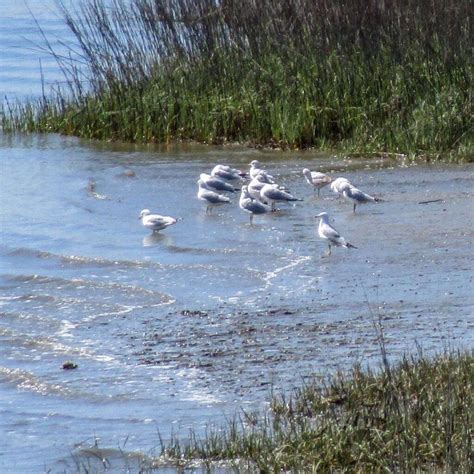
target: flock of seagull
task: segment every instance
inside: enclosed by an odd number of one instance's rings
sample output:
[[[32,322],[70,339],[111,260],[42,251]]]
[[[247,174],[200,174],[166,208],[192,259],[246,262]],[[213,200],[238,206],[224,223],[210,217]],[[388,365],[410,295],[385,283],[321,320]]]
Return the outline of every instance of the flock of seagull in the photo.
[[[230,198],[223,193],[234,193],[240,191],[239,207],[250,215],[250,225],[253,225],[254,216],[276,211],[276,203],[302,201],[302,199],[293,196],[286,187],[276,183],[274,177],[266,172],[258,160],[252,160],[248,173],[231,167],[227,165],[218,164],[212,169],[210,174],[201,173],[198,182],[198,190],[197,197],[207,204],[206,213],[211,213],[214,207],[231,203]],[[339,196],[351,202],[355,214],[357,205],[372,202],[380,202],[380,198],[374,197],[360,190],[344,177],[339,177],[335,179],[324,173],[310,170],[306,168],[301,171],[307,182],[319,195],[322,188],[329,185],[331,190]],[[328,243],[328,254],[330,256],[332,247],[358,248],[346,241],[329,222],[329,215],[324,211],[315,216],[320,219],[318,229],[318,236]],[[143,209],[140,214],[139,218],[144,226],[152,231],[157,232],[177,223],[181,219],[152,213],[149,209]],[[249,184],[244,184],[249,177]]]

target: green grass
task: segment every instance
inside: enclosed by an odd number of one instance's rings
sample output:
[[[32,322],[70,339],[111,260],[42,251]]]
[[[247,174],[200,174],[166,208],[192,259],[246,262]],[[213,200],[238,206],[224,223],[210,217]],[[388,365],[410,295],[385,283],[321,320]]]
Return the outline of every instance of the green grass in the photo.
[[[387,152],[434,158],[473,160],[474,126],[472,104],[472,43],[469,20],[471,8],[468,0],[442,2],[397,0],[386,6],[378,1],[331,2],[327,0],[241,2],[209,0],[179,0],[175,2],[131,0],[132,8],[120,0],[113,0],[113,9],[107,9],[98,1],[85,1],[82,10],[63,11],[65,19],[82,48],[83,68],[59,58],[70,87],[37,101],[4,106],[2,112],[3,131],[54,132],[96,139],[167,143],[176,140],[194,140],[207,143],[235,142],[289,148],[339,149],[348,152]]]
[[[474,461],[472,447],[474,404],[473,396],[474,358],[472,353],[446,353],[432,359],[421,356],[404,358],[395,366],[385,361],[380,371],[362,370],[358,364],[348,373],[339,373],[324,383],[316,382],[296,390],[289,396],[273,395],[268,414],[246,414],[234,419],[222,430],[210,430],[203,439],[193,435],[186,441],[175,439],[168,445],[163,445],[161,458],[156,460],[156,467],[164,463],[184,467],[197,460],[206,469],[211,470],[217,461],[226,461],[227,465],[241,471],[268,473],[273,472],[445,472],[470,473]]]

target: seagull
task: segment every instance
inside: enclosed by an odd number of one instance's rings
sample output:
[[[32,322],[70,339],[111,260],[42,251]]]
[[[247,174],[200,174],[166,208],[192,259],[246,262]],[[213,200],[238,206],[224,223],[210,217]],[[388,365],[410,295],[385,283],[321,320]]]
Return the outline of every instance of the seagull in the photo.
[[[319,196],[320,194],[320,189],[327,185],[331,183],[332,179],[330,176],[320,172],[311,171],[305,167],[302,172],[305,177],[308,184],[312,185],[315,190],[316,188]]]
[[[206,214],[211,212],[213,206],[221,205],[226,203],[230,203],[230,199],[227,196],[217,193],[208,187],[202,180],[198,180],[199,188],[197,196],[200,200],[207,202]]]
[[[343,177],[339,177],[331,182],[330,186],[331,190],[340,196],[342,193],[344,188],[351,185],[350,181],[347,179]]]
[[[250,167],[250,171],[249,173],[251,178],[253,179],[258,175],[260,174],[266,178],[268,183],[273,184],[274,184],[274,180],[272,175],[268,174],[261,166],[260,162],[258,160],[254,160],[249,163]]]
[[[237,169],[229,167],[231,166],[218,164],[212,169],[211,174],[213,176],[218,177],[227,181],[241,180],[247,174]]]
[[[328,244],[328,256],[331,255],[331,246],[341,247],[348,248],[358,248],[346,241],[329,223],[329,217],[326,212],[322,212],[314,217],[320,218],[318,229],[318,234],[321,239],[327,240]]]
[[[254,174],[254,178],[253,176],[252,180],[257,180],[263,183],[270,184],[275,184],[275,182],[272,176],[267,173],[263,170],[258,170],[258,172]]]
[[[353,213],[355,213],[356,208],[357,204],[361,204],[371,202],[377,202],[382,201],[380,198],[374,197],[370,195],[363,192],[354,186],[348,185],[343,187],[342,194],[344,198],[353,202]]]
[[[154,233],[172,225],[176,224],[181,218],[177,219],[169,216],[164,216],[156,214],[151,214],[151,211],[148,209],[143,209],[140,213],[139,218],[144,226],[152,230]]]
[[[273,179],[270,183],[267,175],[263,172],[259,172],[250,182],[248,185],[248,191],[251,197],[258,200],[261,200],[260,193],[261,190],[265,184],[274,184]]]
[[[301,201],[303,200],[295,197],[288,192],[281,189],[275,184],[265,184],[260,191],[260,196],[262,201],[270,204],[272,209],[275,210],[275,203],[278,202]]]
[[[251,180],[247,187],[248,193],[253,199],[260,200],[260,192],[263,187],[263,186],[268,183],[262,182],[256,179]]]
[[[239,189],[235,188],[229,183],[225,181],[217,176],[212,176],[205,173],[200,173],[200,180],[205,183],[206,186],[212,190],[217,191],[221,191],[234,192]]]
[[[253,216],[257,214],[263,214],[268,212],[272,210],[272,208],[256,199],[255,199],[249,194],[248,189],[246,185],[242,186],[241,194],[239,202],[239,207],[250,214],[250,225],[253,225]]]

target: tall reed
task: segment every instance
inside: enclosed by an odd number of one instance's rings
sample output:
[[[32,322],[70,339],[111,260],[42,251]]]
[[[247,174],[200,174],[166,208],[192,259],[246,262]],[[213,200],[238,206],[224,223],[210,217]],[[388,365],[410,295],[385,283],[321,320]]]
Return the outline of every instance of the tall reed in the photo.
[[[474,7],[468,0],[352,0],[107,0],[84,0],[79,8],[61,7],[66,22],[80,46],[82,66],[58,57],[69,87],[33,103],[4,106],[2,124],[4,130],[51,131],[93,138],[165,142],[176,139],[192,139],[213,143],[236,141],[292,147],[335,147],[363,151],[386,151],[431,155],[450,154],[468,156],[472,153],[473,134],[472,103],[472,44],[470,24]]]

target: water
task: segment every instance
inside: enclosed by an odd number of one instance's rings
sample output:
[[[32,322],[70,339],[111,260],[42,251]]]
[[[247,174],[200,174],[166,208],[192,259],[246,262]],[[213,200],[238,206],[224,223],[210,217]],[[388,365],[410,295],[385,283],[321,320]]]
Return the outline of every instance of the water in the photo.
[[[270,389],[285,390],[302,383],[312,373],[329,373],[357,361],[376,365],[380,359],[373,321],[381,317],[390,357],[417,350],[417,343],[429,354],[448,348],[473,347],[473,165],[406,165],[385,160],[339,160],[309,153],[262,152],[243,148],[213,148],[189,145],[164,149],[98,143],[56,136],[0,136],[1,187],[0,294],[0,472],[77,472],[77,462],[103,469],[95,454],[114,458],[123,467],[121,452],[153,454],[159,443],[158,430],[166,441],[172,431],[185,435],[190,427],[202,433],[208,422],[219,423],[240,408],[264,408]],[[232,204],[205,215],[205,205],[196,198],[198,176],[219,161],[243,168],[255,157],[304,202],[282,206],[278,213],[256,217],[252,228],[233,195]],[[363,206],[353,216],[350,203],[340,202],[325,189],[319,200],[305,182],[300,169],[320,167],[349,178],[363,189],[386,198],[386,202]],[[21,96],[42,93],[35,86],[33,57],[17,64],[0,54],[18,72],[9,78],[2,67],[0,86]],[[315,213],[328,211],[336,226],[358,250],[334,249],[331,258],[322,257],[327,247],[316,236]],[[182,217],[183,221],[153,237],[137,220],[141,208]],[[20,49],[28,47],[21,39],[21,28],[31,28],[26,16],[18,15],[14,37]],[[7,1],[6,13],[15,19],[16,4]],[[71,359],[79,368],[63,371],[62,364]],[[45,7],[43,20],[54,21]],[[139,455],[131,464],[142,462]]]
[[[75,43],[61,17],[57,9],[55,0],[27,0],[23,1],[3,0],[0,3],[0,92],[2,101],[6,97],[10,102],[18,98],[39,96],[44,92],[48,94],[50,88],[58,84],[65,86],[64,77],[58,66],[54,57],[47,51],[48,47],[39,28],[40,27],[57,54],[64,57],[69,57],[75,50]],[[66,0],[65,5],[75,3]]]

